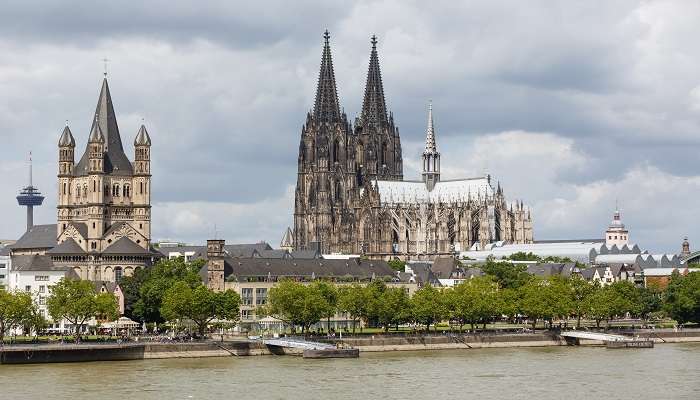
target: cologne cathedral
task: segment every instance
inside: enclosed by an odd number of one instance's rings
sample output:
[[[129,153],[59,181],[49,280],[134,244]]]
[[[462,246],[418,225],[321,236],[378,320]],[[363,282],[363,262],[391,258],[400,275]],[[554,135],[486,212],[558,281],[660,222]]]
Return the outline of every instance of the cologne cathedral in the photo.
[[[490,176],[453,180],[440,180],[440,154],[437,148],[431,104],[429,108],[425,150],[422,155],[422,180],[404,180],[400,134],[385,99],[379,62],[376,37],[372,37],[369,65],[361,113],[352,124],[340,107],[329,42],[330,35],[326,30],[314,108],[307,115],[301,133],[298,161],[298,174],[295,196],[293,247],[299,250],[318,249],[323,253],[359,254],[374,259],[430,259],[440,255],[451,255],[457,251],[483,247],[492,242],[531,243],[533,239],[530,210],[521,203],[507,204],[500,183],[493,187]]]

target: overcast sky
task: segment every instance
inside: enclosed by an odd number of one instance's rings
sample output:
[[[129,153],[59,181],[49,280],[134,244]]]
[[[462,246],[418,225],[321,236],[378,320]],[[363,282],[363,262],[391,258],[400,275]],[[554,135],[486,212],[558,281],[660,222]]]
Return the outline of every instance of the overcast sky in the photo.
[[[133,140],[143,118],[153,141],[153,238],[202,243],[216,232],[230,242],[268,241],[276,247],[292,218],[298,142],[306,113],[312,106],[322,47],[322,31],[329,28],[340,102],[351,119],[360,111],[372,35],[376,33],[387,101],[401,130],[407,179],[417,178],[425,130],[427,101],[432,98],[444,179],[489,174],[501,182],[509,199],[521,199],[533,209],[535,239],[601,238],[618,200],[632,240],[653,251],[678,252],[684,235],[700,247],[700,166],[697,160],[700,147],[700,3],[695,1],[443,1],[360,1],[350,5],[340,1],[185,2],[173,1],[125,2],[5,1],[0,14],[0,207],[0,239],[15,239],[24,231],[24,212],[13,199],[27,180],[27,152],[34,151],[34,182],[48,197],[35,216],[36,223],[55,223],[57,140],[67,119],[77,142],[76,158],[84,151],[103,73],[102,58],[108,58],[109,81],[123,142],[133,160]]]

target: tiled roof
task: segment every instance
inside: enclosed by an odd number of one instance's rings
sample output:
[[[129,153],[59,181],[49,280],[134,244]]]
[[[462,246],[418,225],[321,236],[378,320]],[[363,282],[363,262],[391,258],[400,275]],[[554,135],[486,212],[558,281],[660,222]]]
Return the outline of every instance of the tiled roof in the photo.
[[[67,271],[71,269],[68,267],[58,266],[54,265],[50,257],[45,255],[20,255],[12,257],[12,271]]]
[[[86,254],[84,250],[71,238],[64,241],[57,246],[47,251],[47,254],[56,255],[82,254]]]
[[[126,237],[122,237],[122,238],[118,240],[105,249],[101,254],[110,255],[130,255],[149,254],[149,251],[143,248]]]
[[[10,247],[13,249],[34,249],[38,248],[45,249],[53,248],[56,244],[57,232],[57,224],[50,224],[48,225],[34,225],[29,231],[25,232],[15,244]]]

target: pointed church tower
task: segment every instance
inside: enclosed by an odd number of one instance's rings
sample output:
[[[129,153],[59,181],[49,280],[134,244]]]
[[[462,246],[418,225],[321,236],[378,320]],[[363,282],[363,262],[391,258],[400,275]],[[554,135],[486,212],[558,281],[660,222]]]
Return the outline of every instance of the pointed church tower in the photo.
[[[432,191],[435,185],[440,179],[440,154],[437,150],[432,109],[432,102],[429,103],[428,118],[428,125],[427,129],[425,149],[422,155],[422,178],[426,185],[429,191]]]
[[[133,165],[125,153],[118,127],[107,78],[105,73],[87,142],[87,146],[78,163],[74,165],[74,155],[75,141],[69,127],[65,128],[59,140],[59,167],[58,176],[59,188],[58,205],[57,246],[48,252],[56,265],[71,267],[82,279],[116,281],[133,273],[136,269],[149,266],[153,259],[150,249],[150,137],[142,125],[134,143],[136,155]]]
[[[338,237],[336,233],[342,211],[349,203],[349,197],[354,190],[355,176],[354,143],[347,133],[352,130],[346,116],[341,110],[339,102],[331,52],[329,31],[325,31],[323,37],[324,41],[314,106],[313,110],[307,114],[306,122],[303,126],[299,148],[297,183],[295,193],[295,215],[293,243],[296,249],[320,248],[324,253],[329,250]]]
[[[402,154],[398,128],[394,126],[393,114],[388,114],[377,50],[377,36],[371,36],[371,50],[361,115],[355,123],[355,134],[358,140],[357,152],[356,156],[358,167],[358,176],[365,176],[371,179],[394,180],[403,180],[403,173]]]

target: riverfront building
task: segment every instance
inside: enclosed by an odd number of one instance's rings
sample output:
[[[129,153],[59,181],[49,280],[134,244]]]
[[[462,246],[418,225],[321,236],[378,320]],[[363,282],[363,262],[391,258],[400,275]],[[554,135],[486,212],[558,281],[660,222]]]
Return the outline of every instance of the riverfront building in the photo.
[[[225,240],[208,240],[206,251],[207,263],[202,267],[200,274],[205,284],[212,290],[220,291],[232,289],[241,295],[241,327],[245,330],[252,330],[260,328],[276,329],[281,327],[281,322],[272,318],[260,318],[255,311],[258,307],[266,304],[269,291],[281,280],[289,279],[299,282],[310,283],[320,279],[339,285],[347,285],[355,283],[366,284],[375,280],[380,280],[390,287],[401,287],[411,295],[419,288],[418,283],[410,280],[407,275],[396,272],[384,260],[370,260],[357,258],[345,260],[341,259],[299,258],[284,257],[280,258],[238,257],[233,256],[226,250]],[[353,324],[347,315],[340,313],[331,319],[331,328],[338,329],[348,328]]]

